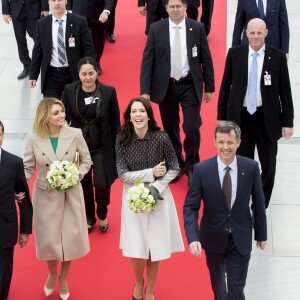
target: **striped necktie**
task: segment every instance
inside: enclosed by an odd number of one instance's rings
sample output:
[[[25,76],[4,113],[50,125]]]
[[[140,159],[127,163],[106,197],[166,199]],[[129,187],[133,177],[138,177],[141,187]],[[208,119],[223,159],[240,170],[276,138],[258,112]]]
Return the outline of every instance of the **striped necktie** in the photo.
[[[57,40],[58,44],[58,59],[59,61],[63,66],[66,62],[66,56],[65,49],[64,36],[63,25],[62,27],[63,20],[61,19],[59,20],[55,20],[57,21],[59,25],[58,30]]]

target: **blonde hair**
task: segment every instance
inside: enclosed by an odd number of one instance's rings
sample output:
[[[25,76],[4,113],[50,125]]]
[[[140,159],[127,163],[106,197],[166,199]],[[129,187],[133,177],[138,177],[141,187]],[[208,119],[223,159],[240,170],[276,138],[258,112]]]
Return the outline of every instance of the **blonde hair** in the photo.
[[[60,105],[64,110],[66,108],[65,107],[61,100],[60,100],[56,98],[43,98],[45,99],[41,100],[37,108],[34,121],[33,130],[39,137],[49,137],[50,135],[50,131],[48,125],[48,119],[51,113],[53,106],[56,104]]]

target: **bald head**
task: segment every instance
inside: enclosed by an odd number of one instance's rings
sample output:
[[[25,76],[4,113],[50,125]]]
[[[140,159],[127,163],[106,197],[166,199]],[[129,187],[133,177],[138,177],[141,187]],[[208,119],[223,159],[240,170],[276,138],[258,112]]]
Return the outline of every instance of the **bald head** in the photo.
[[[268,31],[266,27],[266,23],[261,19],[257,18],[254,18],[248,22],[246,32],[250,47],[255,51],[259,51],[264,44],[265,43],[265,39],[268,33]]]

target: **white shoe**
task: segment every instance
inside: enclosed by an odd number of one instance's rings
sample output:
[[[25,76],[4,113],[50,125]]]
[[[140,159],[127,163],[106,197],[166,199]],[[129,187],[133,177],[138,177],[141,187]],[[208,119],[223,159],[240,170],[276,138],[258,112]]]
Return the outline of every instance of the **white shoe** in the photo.
[[[54,288],[50,289],[46,287],[46,284],[44,287],[44,292],[46,296],[47,297],[51,295],[54,290]]]
[[[63,300],[68,300],[70,296],[70,292],[65,293],[67,294],[63,294],[59,293],[60,298]]]

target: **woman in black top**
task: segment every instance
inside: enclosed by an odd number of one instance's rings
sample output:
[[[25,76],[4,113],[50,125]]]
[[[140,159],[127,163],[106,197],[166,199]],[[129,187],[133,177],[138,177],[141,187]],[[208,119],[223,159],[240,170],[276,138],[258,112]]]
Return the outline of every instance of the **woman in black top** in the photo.
[[[115,157],[115,143],[117,130],[120,125],[120,118],[119,109],[115,87],[104,85],[97,80],[98,72],[97,63],[93,58],[85,57],[78,62],[79,81],[65,86],[62,100],[66,108],[66,118],[72,127],[81,128],[90,151],[91,157],[93,161],[93,165],[90,171],[84,178],[81,183],[83,188],[85,201],[88,229],[90,233],[96,221],[95,214],[95,200],[97,203],[96,213],[99,220],[99,228],[102,232],[106,232],[108,228],[107,214],[110,201],[110,194],[111,186],[117,176]],[[94,194],[93,186],[96,189]]]

